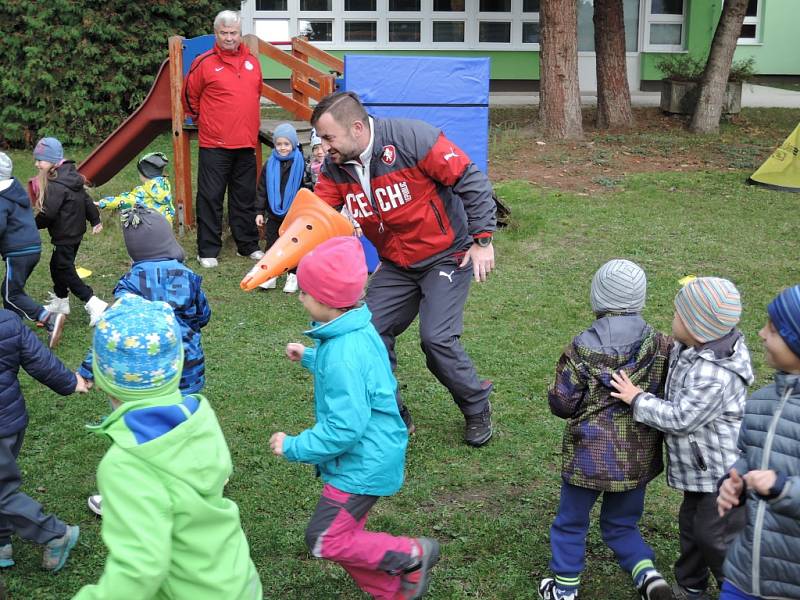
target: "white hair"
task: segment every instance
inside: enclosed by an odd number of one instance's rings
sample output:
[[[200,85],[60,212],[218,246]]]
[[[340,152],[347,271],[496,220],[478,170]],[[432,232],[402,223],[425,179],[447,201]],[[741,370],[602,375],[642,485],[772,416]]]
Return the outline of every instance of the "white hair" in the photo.
[[[224,10],[217,14],[214,20],[214,30],[218,31],[221,27],[234,25],[239,27],[241,30],[241,16],[239,11]]]

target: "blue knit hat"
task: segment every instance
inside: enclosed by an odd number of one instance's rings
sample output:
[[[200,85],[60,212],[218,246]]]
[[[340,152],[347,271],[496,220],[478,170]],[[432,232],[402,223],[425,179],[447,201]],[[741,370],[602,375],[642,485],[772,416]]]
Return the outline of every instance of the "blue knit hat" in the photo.
[[[734,284],[725,279],[714,277],[699,277],[686,284],[677,294],[674,302],[676,311],[692,336],[702,344],[722,337],[729,333],[739,322],[742,309],[740,295]]]
[[[34,149],[33,155],[35,160],[40,160],[56,164],[60,163],[64,158],[63,148],[62,145],[58,139],[51,137],[45,137],[38,141]]]
[[[9,179],[12,177],[13,164],[11,158],[6,154],[0,151],[0,180],[4,180]]]
[[[282,123],[275,128],[273,135],[273,141],[280,137],[287,139],[291,142],[293,149],[298,147],[299,140],[295,128],[289,123]]]
[[[179,325],[169,304],[159,301],[150,301],[133,294],[125,294],[103,313],[94,330],[93,349],[94,354],[93,373],[99,387],[116,398],[123,401],[143,398],[177,390],[183,364],[183,349]]]
[[[794,354],[800,357],[800,285],[796,285],[782,291],[768,306],[768,313],[771,320],[781,337]]]

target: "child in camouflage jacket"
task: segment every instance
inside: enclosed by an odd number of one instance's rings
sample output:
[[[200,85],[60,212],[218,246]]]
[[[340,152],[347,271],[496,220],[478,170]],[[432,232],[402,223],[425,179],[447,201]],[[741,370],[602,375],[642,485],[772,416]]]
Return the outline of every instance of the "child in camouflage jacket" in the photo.
[[[661,433],[634,421],[629,407],[611,396],[611,375],[623,367],[644,388],[655,393],[662,391],[666,377],[671,338],[653,330],[641,317],[646,295],[646,276],[639,266],[629,261],[617,259],[604,264],[594,276],[591,287],[591,306],[597,318],[589,328],[574,338],[558,362],[555,382],[548,391],[549,407],[555,415],[567,420],[562,446],[562,481],[559,509],[550,531],[552,577],[543,578],[539,586],[539,597],[548,600],[576,600],[585,560],[585,548],[591,510],[598,497],[603,496],[600,517],[600,528],[603,539],[614,552],[621,567],[630,573],[641,598],[664,600],[671,598],[669,586],[653,564],[654,552],[643,539],[637,525],[643,513],[646,484],[663,470]]]

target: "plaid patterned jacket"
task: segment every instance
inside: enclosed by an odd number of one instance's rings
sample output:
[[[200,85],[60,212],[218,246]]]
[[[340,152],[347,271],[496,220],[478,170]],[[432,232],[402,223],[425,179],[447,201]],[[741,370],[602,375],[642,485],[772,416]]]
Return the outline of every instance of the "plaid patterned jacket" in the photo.
[[[716,492],[718,481],[738,457],[736,445],[744,410],[747,389],[754,379],[749,352],[742,333],[735,329],[726,336],[698,347],[688,347],[676,341],[671,353],[664,400],[654,393],[645,391],[634,399],[633,412],[635,420],[665,432],[669,460],[668,471],[668,484],[678,490],[697,492]]]
[[[558,362],[555,381],[548,391],[550,410],[556,415],[567,420],[562,445],[562,479],[571,485],[603,491],[620,492],[634,489],[656,477],[663,469],[661,444],[662,433],[634,421],[630,407],[610,396],[613,389],[610,384],[611,374],[623,368],[636,384],[654,394],[664,389],[671,338],[654,331],[639,315],[602,316],[590,328],[575,337]]]

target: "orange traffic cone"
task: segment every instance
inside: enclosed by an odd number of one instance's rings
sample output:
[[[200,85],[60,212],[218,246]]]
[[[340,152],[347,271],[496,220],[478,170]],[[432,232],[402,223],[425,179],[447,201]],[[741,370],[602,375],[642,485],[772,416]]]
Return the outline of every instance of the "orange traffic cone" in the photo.
[[[280,236],[264,256],[241,281],[240,288],[246,291],[250,291],[269,279],[281,275],[298,265],[302,257],[322,243],[333,237],[352,235],[354,231],[351,222],[309,190],[301,188],[295,197],[279,230]]]

